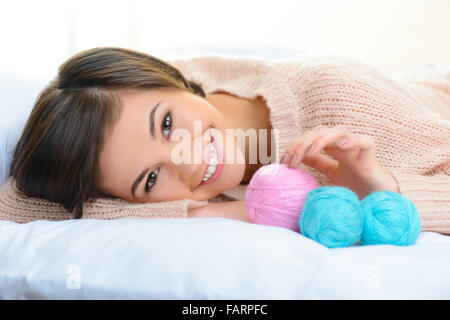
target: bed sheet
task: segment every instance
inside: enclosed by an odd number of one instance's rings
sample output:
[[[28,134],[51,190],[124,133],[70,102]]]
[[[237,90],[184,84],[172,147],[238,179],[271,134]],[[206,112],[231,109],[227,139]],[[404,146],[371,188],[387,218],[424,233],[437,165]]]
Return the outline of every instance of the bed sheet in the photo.
[[[385,245],[329,249],[293,231],[278,227],[256,225],[224,218],[196,218],[192,219],[157,219],[141,220],[135,219],[101,220],[87,219],[52,222],[44,220],[21,224],[0,220],[0,299],[7,299],[450,299],[450,237],[430,232],[422,232],[416,245],[407,247]]]

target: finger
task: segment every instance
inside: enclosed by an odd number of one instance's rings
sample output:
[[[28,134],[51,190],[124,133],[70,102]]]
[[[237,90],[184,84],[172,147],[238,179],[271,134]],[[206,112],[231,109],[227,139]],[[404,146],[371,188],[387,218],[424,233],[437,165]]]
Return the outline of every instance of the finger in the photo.
[[[353,144],[358,146],[360,150],[359,153],[359,161],[363,162],[367,162],[371,160],[371,159],[375,157],[375,142],[373,137],[372,136],[364,135],[353,135],[352,138],[352,142]]]
[[[356,140],[354,138],[355,135],[350,133],[344,137],[340,138],[334,143],[330,143],[323,148],[324,151],[335,159],[339,161],[348,161],[346,160],[357,158],[360,150]]]
[[[330,179],[330,181],[334,182],[334,176],[337,171],[340,162],[320,153],[318,153],[313,156],[307,156],[303,159],[303,163],[315,169],[323,174]]]
[[[286,162],[289,156],[286,152],[281,158],[280,160],[280,164],[285,164],[288,162]]]
[[[338,125],[330,129],[326,132],[322,132],[315,137],[314,142],[316,147],[312,150],[309,151],[308,155],[313,155],[324,148],[328,146],[335,145],[342,141],[347,141],[342,145],[347,145],[350,140],[350,133],[347,127],[342,125]]]
[[[370,136],[354,134],[349,134],[349,141],[343,145],[338,147],[330,145],[324,148],[324,151],[335,159],[344,167],[358,168],[361,170],[361,174],[370,174],[366,169],[372,168],[375,157],[375,144],[374,139]]]
[[[288,157],[287,163],[290,167],[294,167],[298,166],[303,159],[306,152],[310,147],[314,148],[313,143],[315,138],[323,132],[330,130],[326,126],[320,125],[311,130],[309,130],[304,133],[297,144],[288,149],[289,155],[289,159]]]
[[[299,143],[305,139],[305,137],[309,135],[312,131],[313,130],[306,130],[299,139],[297,143],[295,143],[285,150],[284,155],[281,157],[280,162],[280,163],[285,164],[289,164],[292,158],[294,151],[295,148],[298,144]]]
[[[335,142],[339,140],[344,138],[348,138],[349,134],[349,131],[347,127],[342,125],[338,125],[330,129],[326,127],[315,130],[304,140],[307,141],[308,145],[303,144],[299,144],[295,151],[297,155],[297,159],[293,162],[292,166],[297,166],[303,159],[307,155],[312,156],[317,154],[321,150],[328,145],[335,144]]]

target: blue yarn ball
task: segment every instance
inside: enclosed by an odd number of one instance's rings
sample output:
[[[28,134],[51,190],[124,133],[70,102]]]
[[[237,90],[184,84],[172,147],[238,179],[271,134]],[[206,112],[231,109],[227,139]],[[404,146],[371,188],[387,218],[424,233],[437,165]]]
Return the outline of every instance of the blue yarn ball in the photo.
[[[345,247],[357,243],[361,236],[363,228],[363,217],[360,202],[358,196],[348,188],[337,186],[330,187],[323,186],[308,192],[304,206],[298,223],[302,234],[330,248]]]
[[[419,236],[421,227],[419,214],[415,206],[409,199],[398,193],[389,191],[382,191],[372,193],[361,201],[361,205],[363,213],[363,231],[361,239],[361,245],[391,244],[401,246],[406,246],[414,244]]]

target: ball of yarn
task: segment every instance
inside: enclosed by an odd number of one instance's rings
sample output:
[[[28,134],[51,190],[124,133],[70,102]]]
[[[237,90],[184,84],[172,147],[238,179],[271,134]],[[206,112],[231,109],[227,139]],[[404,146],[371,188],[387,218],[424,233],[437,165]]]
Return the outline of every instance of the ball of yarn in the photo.
[[[311,191],[308,193],[305,204],[298,223],[302,234],[330,248],[345,247],[357,243],[361,236],[363,228],[363,219],[361,207],[358,196],[348,188],[337,186],[330,187],[324,186]]]
[[[247,188],[245,199],[246,210],[250,220],[254,223],[259,224],[284,227],[299,233],[298,220],[301,213],[309,191],[320,186],[312,176],[305,171],[299,168],[291,168],[284,164],[270,164],[261,167],[255,172]]]
[[[389,244],[401,246],[407,246],[415,243],[420,233],[420,218],[417,209],[409,199],[398,193],[389,191],[382,191],[372,193],[361,201],[364,220],[361,241],[361,245],[380,244]]]

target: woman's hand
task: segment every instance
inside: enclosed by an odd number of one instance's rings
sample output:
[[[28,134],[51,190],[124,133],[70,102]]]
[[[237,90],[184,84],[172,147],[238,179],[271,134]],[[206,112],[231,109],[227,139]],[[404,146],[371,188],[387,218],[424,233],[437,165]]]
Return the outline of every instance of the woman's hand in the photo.
[[[305,132],[290,148],[286,149],[286,155],[282,157],[280,163],[289,164],[290,167],[296,167],[302,162],[324,174],[335,185],[346,187],[355,192],[361,200],[372,192],[379,191],[390,191],[399,192],[397,184],[395,180],[388,169],[381,166],[375,157],[375,144],[372,137],[364,135],[352,134],[346,126],[339,125],[331,128],[322,125]],[[318,151],[324,150],[330,157]]]

